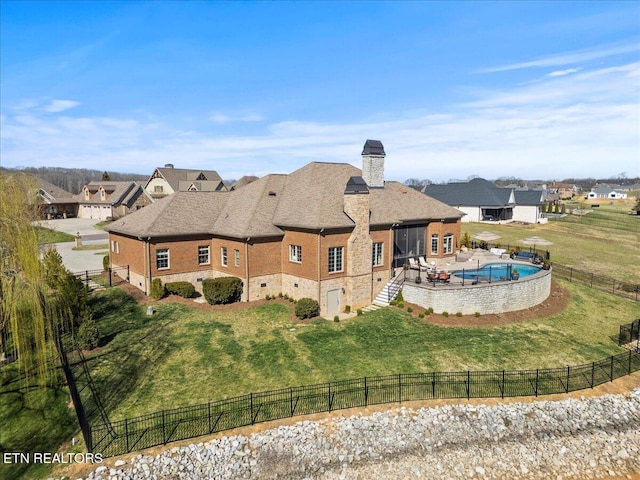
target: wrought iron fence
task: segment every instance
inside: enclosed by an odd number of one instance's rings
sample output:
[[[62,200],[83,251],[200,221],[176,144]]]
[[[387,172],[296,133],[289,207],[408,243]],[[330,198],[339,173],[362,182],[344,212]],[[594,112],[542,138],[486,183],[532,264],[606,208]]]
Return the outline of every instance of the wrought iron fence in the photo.
[[[618,339],[618,343],[620,346],[629,344],[635,341],[638,342],[640,347],[640,319],[638,319],[629,324],[621,325]]]
[[[591,272],[582,271],[565,265],[554,263],[553,268],[554,275],[572,282],[577,282],[593,288],[637,301],[640,301],[640,284],[625,282],[609,277]]]
[[[224,400],[180,408],[165,410],[134,418],[91,426],[92,449],[107,457],[177,441],[258,423],[290,417],[370,405],[420,400],[451,398],[475,398],[533,396],[563,393],[590,388],[640,370],[640,352],[631,351],[588,364],[551,369],[498,371],[435,372],[376,376],[254,393]]]
[[[74,276],[82,281],[91,290],[102,287],[110,287],[124,283],[129,281],[129,265],[126,266],[113,268],[92,270],[87,270],[80,272],[75,272]]]

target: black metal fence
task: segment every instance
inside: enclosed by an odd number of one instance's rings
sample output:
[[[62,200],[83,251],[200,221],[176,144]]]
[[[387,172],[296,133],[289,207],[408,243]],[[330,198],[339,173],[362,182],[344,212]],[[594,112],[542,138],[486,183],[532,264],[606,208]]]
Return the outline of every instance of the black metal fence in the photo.
[[[101,287],[110,287],[124,283],[129,281],[129,265],[126,266],[113,268],[93,270],[86,270],[82,272],[73,273],[75,277],[80,279],[91,290]]]
[[[91,426],[92,450],[108,457],[235,428],[278,419],[348,408],[407,401],[437,399],[533,396],[563,393],[590,388],[640,370],[640,352],[631,351],[588,364],[551,369],[499,371],[436,372],[377,376],[255,393],[219,401],[157,412],[135,418]]]
[[[638,342],[640,347],[640,319],[638,319],[629,324],[621,325],[618,339],[618,343],[620,346],[629,344],[635,341]]]
[[[628,282],[623,282],[616,279],[591,272],[587,272],[559,264],[553,263],[553,274],[561,278],[563,278],[571,282],[577,282],[593,288],[637,301],[640,301],[640,284]]]

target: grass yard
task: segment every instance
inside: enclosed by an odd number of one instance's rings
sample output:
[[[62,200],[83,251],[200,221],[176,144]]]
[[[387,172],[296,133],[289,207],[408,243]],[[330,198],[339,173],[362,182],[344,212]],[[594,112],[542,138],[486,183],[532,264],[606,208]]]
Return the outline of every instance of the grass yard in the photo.
[[[35,227],[38,238],[38,244],[49,244],[71,242],[75,240],[74,236],[67,233],[38,226]]]
[[[158,410],[209,401],[256,391],[373,375],[402,372],[545,368],[587,363],[621,351],[610,337],[617,334],[620,324],[632,321],[639,313],[639,304],[575,284],[563,283],[573,296],[569,307],[559,314],[537,320],[489,328],[458,328],[433,326],[393,306],[338,323],[320,319],[306,324],[292,323],[289,304],[271,302],[239,312],[199,309],[171,303],[158,304],[154,316],[150,317],[124,292],[118,289],[104,291],[95,297],[100,329],[108,344],[87,356],[92,375],[113,421]]]
[[[546,224],[524,225],[495,225],[472,223],[464,223],[461,229],[471,235],[486,230],[493,232],[501,236],[497,243],[515,245],[522,239],[529,236],[537,235],[555,243],[551,246],[547,247],[551,253],[551,260],[563,264],[630,283],[640,283],[640,216],[627,214],[636,199],[611,205],[606,200],[600,203],[600,208],[591,208],[588,202],[573,205],[589,211],[587,215],[569,215],[561,219],[552,219]]]

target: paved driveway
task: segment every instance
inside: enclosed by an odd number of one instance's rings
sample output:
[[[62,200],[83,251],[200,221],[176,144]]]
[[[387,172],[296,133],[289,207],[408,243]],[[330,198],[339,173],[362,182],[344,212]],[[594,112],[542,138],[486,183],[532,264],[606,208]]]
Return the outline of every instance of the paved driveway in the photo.
[[[74,273],[82,272],[88,270],[93,270],[102,269],[103,266],[102,261],[104,255],[108,254],[108,235],[105,231],[95,228],[95,224],[100,221],[93,219],[70,218],[66,219],[44,220],[40,222],[41,226],[73,235],[80,234],[83,245],[104,245],[104,249],[88,250],[72,250],[75,246],[75,242],[56,243],[55,247],[62,257],[63,263],[67,269]]]

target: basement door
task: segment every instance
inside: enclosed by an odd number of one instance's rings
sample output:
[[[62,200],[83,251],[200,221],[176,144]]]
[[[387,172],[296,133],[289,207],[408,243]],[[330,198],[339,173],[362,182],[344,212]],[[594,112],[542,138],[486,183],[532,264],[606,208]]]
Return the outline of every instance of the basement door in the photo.
[[[331,290],[327,292],[327,314],[335,314],[339,313],[340,309],[340,289],[334,289],[336,290]]]

